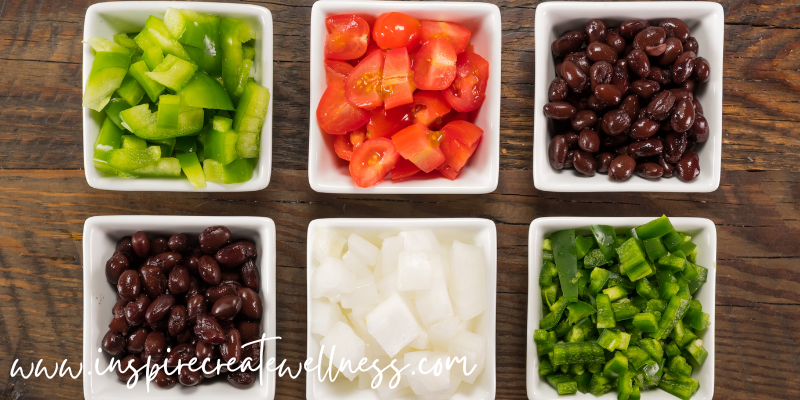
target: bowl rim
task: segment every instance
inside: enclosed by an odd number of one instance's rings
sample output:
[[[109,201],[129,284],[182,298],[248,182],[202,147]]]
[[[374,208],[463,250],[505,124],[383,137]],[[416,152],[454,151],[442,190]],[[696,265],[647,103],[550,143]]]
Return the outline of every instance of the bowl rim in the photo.
[[[95,315],[91,313],[94,293],[92,278],[92,273],[103,273],[105,260],[95,260],[92,256],[92,233],[104,234],[111,228],[123,228],[130,226],[132,230],[143,227],[147,230],[171,230],[176,225],[180,225],[196,227],[197,233],[208,226],[223,225],[230,227],[235,231],[239,226],[257,231],[261,241],[259,269],[261,273],[261,283],[262,289],[259,293],[265,303],[264,308],[267,315],[261,324],[266,324],[265,334],[269,337],[276,337],[276,295],[277,291],[276,282],[277,269],[276,264],[276,233],[274,220],[267,217],[229,216],[150,215],[149,215],[106,215],[88,217],[84,223],[82,241],[83,317],[82,360],[84,368],[82,373],[84,397],[89,400],[115,400],[114,396],[96,394],[93,390],[94,378],[107,379],[95,375],[93,368],[98,353],[93,351],[98,344],[91,342]],[[262,357],[262,363],[264,384],[267,390],[266,396],[256,392],[258,385],[242,390],[232,386],[226,387],[224,391],[233,390],[244,399],[274,399],[276,382],[275,371],[268,369],[266,360],[276,359],[276,340],[270,340],[265,346],[266,357]],[[204,399],[203,393],[184,393],[180,390],[162,390],[156,389],[147,394],[147,398],[167,400],[192,396]],[[107,378],[117,381],[113,373]],[[139,385],[143,384],[140,377]]]
[[[463,180],[450,181],[445,178],[435,177],[436,186],[419,184],[430,180],[407,180],[399,184],[391,184],[391,180],[382,182],[369,188],[359,188],[350,180],[348,186],[324,184],[318,175],[318,171],[329,166],[318,162],[316,154],[321,151],[325,151],[324,141],[319,137],[324,133],[320,130],[315,117],[317,104],[324,90],[318,90],[319,83],[322,78],[313,72],[324,68],[322,52],[313,52],[315,47],[322,48],[317,35],[320,19],[333,10],[344,8],[372,12],[390,7],[402,12],[411,12],[426,9],[444,9],[456,11],[465,7],[474,10],[480,10],[493,20],[494,28],[490,32],[492,45],[489,54],[484,55],[491,65],[502,65],[502,24],[500,10],[496,5],[487,3],[454,2],[432,1],[428,2],[414,1],[336,0],[338,1],[318,1],[313,4],[311,15],[310,67],[309,95],[310,101],[308,171],[309,184],[312,190],[320,193],[403,194],[483,194],[495,191],[499,181],[500,144],[501,130],[500,122],[502,97],[501,92],[501,68],[490,69],[489,87],[498,88],[490,94],[487,89],[487,97],[482,108],[486,108],[491,114],[489,128],[485,130],[485,134],[492,133],[495,137],[490,140],[482,140],[490,146],[486,168],[473,183],[466,184]]]
[[[260,84],[269,89],[271,94],[267,113],[261,133],[260,154],[254,171],[258,174],[248,181],[238,184],[220,184],[209,182],[206,188],[194,189],[186,178],[145,178],[127,179],[104,175],[97,171],[93,162],[93,140],[89,139],[96,137],[99,129],[94,129],[88,121],[98,117],[98,112],[81,106],[84,175],[89,186],[95,189],[115,191],[186,192],[246,192],[262,190],[268,186],[271,178],[272,163],[274,90],[273,79],[274,60],[273,47],[273,22],[270,10],[262,6],[250,4],[233,4],[210,2],[152,1],[121,1],[110,3],[99,3],[89,6],[85,15],[83,31],[83,40],[88,41],[101,14],[108,13],[119,14],[129,11],[146,11],[161,12],[170,7],[223,15],[231,13],[239,13],[258,18],[261,22],[260,29],[256,28],[261,36],[259,51],[263,55],[261,62],[253,66],[258,73],[256,77]],[[94,56],[90,45],[82,44],[82,77],[81,90],[83,94]]]
[[[316,261],[313,254],[313,244],[317,228],[326,227],[341,230],[356,231],[363,228],[376,229],[383,229],[387,231],[397,231],[411,229],[430,229],[434,231],[439,227],[447,228],[460,227],[467,229],[473,229],[477,232],[489,232],[488,243],[480,243],[491,262],[484,265],[485,271],[492,271],[491,277],[487,277],[489,285],[492,289],[492,293],[487,293],[487,307],[484,312],[488,318],[487,325],[487,347],[486,362],[483,374],[491,369],[490,379],[491,387],[486,389],[492,400],[496,395],[496,386],[497,368],[496,364],[497,350],[497,322],[496,318],[497,302],[497,232],[496,225],[492,220],[480,218],[321,218],[312,220],[309,224],[307,231],[307,261],[306,299],[307,303],[306,312],[307,325],[306,340],[306,355],[309,359],[312,355],[312,344],[318,341],[312,333],[310,328],[311,318],[311,306],[313,299],[311,295],[311,276],[314,269],[313,265]],[[306,371],[306,399],[311,400],[323,400],[316,395],[313,390],[312,381]]]
[[[547,90],[550,80],[547,75],[545,66],[553,60],[550,51],[536,52],[535,59],[536,71],[534,99],[533,159],[533,177],[534,185],[538,190],[554,192],[671,192],[700,193],[713,192],[719,188],[722,168],[722,149],[723,123],[722,119],[723,97],[723,64],[724,56],[721,50],[713,59],[703,55],[711,61],[712,71],[713,93],[706,94],[720,111],[712,114],[706,113],[706,117],[713,128],[712,133],[713,137],[703,145],[702,152],[711,154],[700,159],[710,159],[711,169],[705,168],[703,173],[711,175],[702,181],[685,182],[675,179],[652,181],[636,176],[625,182],[614,182],[593,177],[577,182],[565,182],[559,171],[554,170],[549,164],[547,153],[549,138],[548,120],[540,111],[547,102]],[[574,2],[556,1],[540,4],[536,10],[536,21],[547,21],[546,12],[567,10],[573,11],[578,15],[587,15],[586,19],[591,18],[588,14],[597,10],[607,11],[619,11],[632,18],[636,18],[636,12],[653,12],[665,9],[672,10],[689,10],[705,17],[713,17],[713,23],[706,28],[712,33],[715,46],[724,47],[724,9],[720,4],[708,1],[655,1],[651,2],[639,1],[619,3],[601,3],[581,1]],[[551,36],[549,29],[551,25],[544,23],[535,23],[536,48],[549,49]]]
[[[649,222],[659,217],[555,217],[538,217],[531,222],[528,233],[528,286],[526,343],[526,387],[527,395],[530,400],[560,400],[559,396],[550,398],[536,391],[536,385],[543,380],[538,374],[538,357],[532,337],[534,330],[538,328],[538,323],[532,310],[541,305],[541,289],[537,280],[541,269],[542,239],[557,230],[574,228],[588,231],[589,226],[595,224],[612,225],[616,230],[630,228]],[[705,348],[710,353],[704,365],[705,374],[695,376],[708,391],[708,397],[693,396],[699,400],[712,400],[714,392],[715,359],[715,338],[716,320],[715,316],[716,296],[717,233],[715,223],[709,219],[693,217],[668,217],[677,230],[698,231],[707,239],[708,251],[714,265],[708,265],[709,275],[703,289],[711,290],[711,304],[703,304],[703,311],[708,313],[711,324],[703,334],[705,342],[711,344]],[[666,400],[674,397],[663,391],[657,392],[650,391],[646,397]],[[576,399],[597,399],[592,395],[578,393]],[[607,395],[599,398],[605,400]]]

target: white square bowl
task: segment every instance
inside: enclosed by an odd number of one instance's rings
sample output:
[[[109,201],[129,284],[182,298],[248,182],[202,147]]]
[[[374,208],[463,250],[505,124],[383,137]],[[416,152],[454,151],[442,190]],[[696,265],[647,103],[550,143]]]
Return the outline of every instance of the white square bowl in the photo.
[[[319,343],[321,336],[311,333],[310,324],[313,317],[311,306],[312,300],[310,288],[312,274],[319,265],[313,255],[313,245],[318,228],[331,228],[347,238],[352,232],[358,234],[378,245],[373,239],[379,234],[396,234],[404,230],[431,229],[443,245],[449,244],[456,240],[482,247],[484,254],[486,303],[485,311],[476,320],[476,332],[487,338],[487,348],[485,369],[473,385],[463,383],[451,398],[455,400],[491,400],[495,399],[496,383],[495,354],[496,350],[496,292],[497,270],[497,238],[495,225],[491,220],[470,218],[456,219],[368,219],[344,218],[342,219],[315,219],[309,224],[307,237],[307,320],[309,324],[307,335],[307,358],[315,360],[311,365],[316,365],[320,349]],[[320,382],[316,371],[306,374],[306,399],[311,400],[380,400],[377,391],[372,389],[358,390],[356,383],[342,377],[332,383],[328,380]],[[397,398],[402,400],[418,398],[406,396]],[[389,379],[393,374],[389,373],[384,379]]]
[[[536,68],[535,87],[533,163],[533,178],[535,187],[540,190],[556,192],[712,192],[719,187],[721,169],[724,24],[724,11],[720,4],[708,2],[666,1],[648,2],[550,2],[541,4],[537,7],[535,25],[536,48],[535,63]],[[705,116],[710,126],[710,136],[707,142],[698,146],[701,174],[692,182],[682,182],[676,177],[654,180],[649,180],[635,175],[625,182],[613,182],[605,173],[588,177],[571,170],[556,170],[549,164],[548,149],[554,127],[542,111],[548,101],[548,90],[551,80],[556,76],[551,43],[565,32],[572,30],[584,30],[585,23],[592,18],[602,19],[606,24],[615,26],[626,19],[639,18],[655,21],[673,17],[683,19],[689,26],[692,34],[699,43],[699,56],[707,59],[711,67],[710,81],[699,85],[695,96],[702,104]]]
[[[260,154],[251,179],[240,184],[223,184],[208,182],[206,188],[195,190],[187,179],[142,178],[128,179],[112,176],[98,171],[93,164],[94,146],[103,118],[101,113],[83,107],[83,152],[85,173],[88,184],[97,189],[121,191],[221,192],[241,192],[262,190],[268,186],[271,174],[273,87],[273,34],[272,17],[269,10],[261,6],[237,4],[172,1],[124,1],[94,4],[87,9],[85,20],[83,41],[93,37],[101,37],[111,40],[114,34],[141,31],[148,16],[153,15],[163,19],[167,8],[180,8],[242,20],[256,32],[256,49],[254,62],[251,73],[257,83],[269,89],[271,95],[267,113],[261,133]],[[95,57],[90,45],[83,44],[83,89],[88,78]]]
[[[542,245],[543,240],[556,231],[575,228],[581,234],[590,234],[590,225],[600,224],[614,226],[619,234],[657,218],[637,217],[546,217],[533,220],[529,232],[528,307],[527,338],[527,388],[528,398],[532,400],[557,400],[564,399],[547,382],[538,375],[539,359],[533,337],[542,317],[542,301],[539,280],[543,254]],[[712,221],[704,218],[684,218],[678,217],[669,219],[676,230],[690,235],[697,246],[697,264],[708,268],[707,282],[692,296],[702,303],[704,312],[709,314],[710,326],[698,335],[709,354],[701,369],[693,371],[692,377],[700,381],[700,387],[692,400],[712,400],[714,390],[715,356],[714,346],[715,324],[716,249],[717,245],[716,227]],[[671,400],[676,398],[661,389],[642,392],[642,400]],[[611,400],[618,398],[616,392],[612,392],[598,398],[593,395],[578,393],[569,397],[580,400],[598,399]]]
[[[405,194],[481,194],[493,192],[498,185],[499,166],[500,111],[501,93],[501,20],[499,8],[493,4],[478,3],[403,1],[319,1],[314,4],[311,14],[311,33],[309,159],[309,180],[311,188],[317,192],[336,193]],[[418,179],[413,178],[397,182],[387,179],[370,188],[360,188],[356,186],[349,172],[348,163],[340,159],[333,150],[333,137],[320,129],[316,117],[316,110],[326,86],[323,49],[327,32],[324,20],[331,15],[353,13],[364,16],[371,24],[380,14],[393,11],[402,12],[420,20],[427,19],[440,20],[459,23],[472,31],[471,41],[476,53],[488,60],[490,73],[485,100],[473,122],[484,131],[482,142],[455,182],[442,177]]]
[[[101,341],[107,330],[112,316],[111,309],[116,301],[116,288],[107,281],[105,274],[105,264],[114,252],[117,241],[140,230],[152,234],[169,235],[180,232],[196,236],[207,226],[224,225],[231,230],[233,237],[252,240],[259,252],[256,262],[259,268],[261,280],[259,293],[264,304],[264,314],[261,321],[261,331],[269,337],[276,337],[276,294],[275,273],[276,269],[275,226],[271,219],[262,217],[157,216],[97,216],[86,219],[83,235],[83,373],[84,397],[88,400],[150,399],[157,400],[189,399],[210,400],[236,396],[240,400],[273,400],[275,393],[275,372],[266,370],[267,361],[276,357],[276,340],[267,341],[262,357],[263,385],[258,382],[248,389],[237,389],[223,379],[189,388],[178,385],[168,390],[161,389],[152,384],[147,392],[145,375],[140,376],[137,385],[132,389],[127,389],[125,384],[118,380],[115,371],[99,375],[95,372],[95,362],[99,363],[99,370],[106,370],[112,358],[99,350]]]

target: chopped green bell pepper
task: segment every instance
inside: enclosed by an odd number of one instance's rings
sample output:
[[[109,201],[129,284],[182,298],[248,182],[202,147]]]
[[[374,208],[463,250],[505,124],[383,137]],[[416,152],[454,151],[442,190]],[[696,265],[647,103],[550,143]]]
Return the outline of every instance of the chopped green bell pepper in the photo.
[[[119,96],[125,100],[127,104],[131,107],[139,104],[145,94],[145,90],[129,72],[124,78],[120,86],[116,91]]]
[[[205,142],[205,155],[206,157],[217,161],[224,165],[233,161],[237,158],[236,151],[236,143],[237,137],[236,133],[230,129],[232,121],[229,118],[219,117],[218,116],[213,118],[212,128],[208,133]]]
[[[117,43],[104,38],[98,37],[93,37],[88,40],[85,43],[89,44],[95,52],[113,52],[122,54],[126,55],[130,58],[131,55],[133,55],[133,50]]]
[[[704,362],[708,357],[708,353],[706,349],[702,346],[704,342],[700,339],[696,339],[689,344],[684,350],[691,356],[687,359],[698,367],[702,366]]]
[[[628,292],[624,288],[620,286],[614,286],[603,290],[604,294],[608,295],[611,302],[614,302],[627,296]]]
[[[150,73],[147,64],[143,61],[138,61],[130,66],[129,72],[131,76],[133,76],[146,92],[151,101],[156,102],[165,89],[164,85],[160,84],[145,74]]]
[[[675,272],[683,271],[685,265],[687,261],[683,258],[676,256],[672,254],[667,254],[667,255],[660,257],[657,262],[658,266],[665,269]]]
[[[151,140],[147,142],[151,145],[156,145],[162,148],[162,156],[168,156],[172,155],[174,149],[177,141],[176,138],[170,138],[164,139]]]
[[[609,278],[610,274],[608,270],[600,268],[594,268],[590,275],[590,281],[588,291],[592,294],[597,294],[604,287]]]
[[[117,52],[105,51],[101,51],[96,53],[88,79],[87,79],[83,97],[83,106],[98,111],[102,110],[109,102],[113,93],[120,87],[127,73],[130,62],[130,55]],[[113,43],[119,47],[123,47]]]
[[[544,317],[540,322],[540,328],[547,330],[551,329],[556,326],[561,319],[563,314],[566,309],[569,302],[568,298],[561,296],[550,308],[551,312]],[[207,178],[208,180],[208,173]]]
[[[122,130],[126,130],[119,115],[120,112],[131,107],[127,102],[127,101],[119,97],[113,97],[106,106],[102,110],[106,115],[118,128]]]
[[[145,149],[116,149],[111,151],[108,158],[108,165],[113,168],[130,173],[140,168],[144,167],[157,161],[161,156],[161,149],[157,146],[152,146]]]
[[[604,329],[600,335],[597,340],[597,344],[606,350],[612,352],[619,349],[624,345],[626,348],[625,339],[623,333],[627,334],[627,333],[614,329]],[[630,337],[628,334],[628,341]]]
[[[122,34],[114,34],[113,37],[115,43],[130,50],[132,54],[140,50],[138,46],[135,41],[126,35]]]
[[[645,248],[648,258],[654,262],[663,256],[667,254],[667,250],[659,238],[653,238],[649,239],[643,240],[643,244]]]
[[[121,148],[126,149],[137,149],[142,150],[148,147],[146,140],[140,138],[133,135],[122,135],[122,143]]]
[[[604,376],[600,373],[594,373],[590,382],[589,392],[598,397],[602,396],[612,391],[616,383],[610,378]]]
[[[616,249],[620,262],[620,269],[622,273],[628,274],[628,270],[633,268],[642,263],[646,263],[646,259],[640,243],[639,239],[631,237]]]
[[[234,107],[227,92],[221,84],[201,71],[197,71],[194,75],[178,94],[183,105],[198,107],[209,109],[234,110]]]
[[[219,40],[220,18],[215,15],[204,14],[189,10],[169,8],[165,16],[165,22],[173,37],[177,37],[179,42],[185,44],[184,49],[201,70],[213,75],[219,75],[221,72],[222,54]]]
[[[178,153],[176,156],[184,173],[187,177],[194,188],[198,190],[207,186],[204,171],[198,160],[196,153]]]
[[[179,96],[166,94],[159,97],[158,109],[156,127],[159,129],[178,129],[178,119],[181,100]]]
[[[197,153],[198,150],[196,137],[186,136],[176,138],[176,142],[174,150],[177,152],[186,153]]]
[[[636,371],[640,370],[646,363],[651,358],[649,354],[638,346],[630,346],[626,351],[625,349],[625,354]]]
[[[171,157],[165,157],[159,159],[155,162],[144,167],[135,170],[131,172],[134,175],[142,177],[165,178],[176,178],[181,176],[181,168],[178,159]]]
[[[577,390],[583,393],[588,393],[592,374],[587,372],[583,373],[575,376],[575,380],[577,385]]]
[[[667,368],[674,373],[688,377],[691,377],[692,369],[691,365],[689,365],[685,358],[679,355],[674,357],[670,358],[666,365]]]
[[[652,337],[655,339],[662,339],[668,336],[677,323],[681,321],[689,304],[689,300],[676,297],[672,297],[664,312],[661,320],[659,323],[659,331],[654,332]]]
[[[158,112],[151,112],[147,104],[143,104],[123,111],[120,114],[125,127],[139,137],[149,140],[157,140],[192,135],[198,132],[202,129],[204,120],[204,114],[202,109],[198,108],[180,106],[178,117],[178,127],[174,129],[162,129],[157,127]]]
[[[164,58],[163,52],[160,47],[151,47],[143,52],[142,59],[146,64],[150,72],[163,62]]]
[[[627,299],[622,299],[616,302],[612,303],[612,307],[614,312],[615,320],[617,321],[621,321],[633,318],[640,310],[634,306],[630,300],[626,298]]]
[[[252,178],[255,161],[251,159],[238,159],[226,165],[221,164],[213,159],[207,159],[203,161],[203,166],[207,181],[229,184],[246,182]]]
[[[575,244],[575,229],[569,229],[555,232],[551,236],[554,252],[555,261],[559,274],[559,279],[563,296],[572,301],[578,301],[577,270],[577,262]]]
[[[270,100],[270,93],[268,89],[253,82],[248,82],[241,97],[238,102],[233,120],[233,128],[239,135],[237,142],[237,153],[240,158],[254,158],[258,156],[259,152],[260,140],[262,128],[267,113]]]
[[[111,151],[121,148],[122,136],[122,130],[114,124],[111,118],[107,117],[102,123],[94,148],[93,160],[97,169],[109,173],[116,173],[115,169],[108,166],[108,161]]]
[[[191,80],[197,70],[197,66],[193,63],[174,56],[170,54],[165,57],[163,62],[154,68],[152,72],[150,72],[144,74],[157,82],[175,91],[181,91],[186,84]]]
[[[664,350],[662,345],[660,341],[650,338],[643,338],[636,344],[646,352],[655,360],[659,363],[664,357]]]
[[[585,255],[584,260],[584,268],[593,268],[601,266],[608,264],[609,261],[598,247],[591,250]]]
[[[553,284],[542,287],[542,294],[543,302],[548,308],[553,306],[556,302],[558,295],[559,286],[558,282],[554,282]]]
[[[567,306],[568,314],[568,323],[572,325],[583,319],[588,316],[592,315],[596,312],[595,308],[588,304],[582,301],[578,301],[572,303]]]
[[[251,40],[255,37],[255,33],[251,28],[241,21],[229,18],[222,18],[220,26],[220,38],[222,54],[222,76],[225,87],[232,99],[237,99],[242,95],[249,71],[247,64],[248,60],[251,67],[253,62],[244,58],[242,44]]]
[[[614,353],[613,358],[608,361],[605,365],[603,369],[603,375],[609,377],[618,377],[623,375],[627,372],[628,368],[628,361],[627,357],[622,352],[618,351]]]
[[[632,322],[640,331],[645,332],[655,332],[658,328],[658,322],[653,314],[647,313],[640,313],[635,315]]]
[[[596,241],[591,237],[586,237],[578,235],[575,237],[576,257],[580,259],[584,258],[587,253],[591,250],[596,247]]]
[[[540,286],[546,286],[552,284],[554,279],[558,280],[558,272],[554,263],[548,261],[544,263],[540,272],[539,281]]]
[[[134,39],[138,46],[146,52],[148,48],[155,47],[159,47],[165,55],[172,55],[188,61],[190,58],[180,43],[172,37],[164,22],[160,19],[151,15],[148,18],[143,29]]]
[[[616,322],[611,302],[609,296],[605,294],[598,294],[596,298],[597,320],[597,329],[606,328],[613,328],[616,326]]]
[[[664,374],[658,386],[661,389],[677,397],[682,400],[690,400],[692,396],[696,393],[699,388],[699,382],[693,378],[680,375],[668,370]]]
[[[554,371],[550,363],[546,358],[542,358],[540,361],[539,367],[538,368],[538,372],[539,376],[544,376],[553,373]]]

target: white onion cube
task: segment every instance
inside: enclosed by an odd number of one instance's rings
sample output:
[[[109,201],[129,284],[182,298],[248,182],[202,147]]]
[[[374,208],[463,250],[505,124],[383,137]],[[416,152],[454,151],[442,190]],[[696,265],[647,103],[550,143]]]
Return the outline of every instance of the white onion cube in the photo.
[[[339,259],[335,258],[328,258],[323,260],[320,266],[315,269],[312,276],[311,286],[312,298],[326,297],[335,298],[343,293],[348,293],[354,291],[356,278],[354,273],[345,267],[343,262]]]
[[[332,304],[323,300],[312,300],[311,306],[310,325],[310,332],[324,336],[328,333],[331,328],[335,323],[343,320],[343,316],[340,307],[336,304]]]
[[[413,298],[414,304],[421,321],[426,327],[431,325],[446,318],[455,316],[444,275],[436,275],[430,279],[430,287],[425,290],[421,290],[416,292]]]
[[[343,247],[347,241],[344,237],[337,232],[329,228],[318,228],[316,232],[313,248],[314,255],[317,261],[321,263],[328,257],[339,258],[342,256]]]
[[[323,349],[323,354],[332,360],[334,366],[346,377],[351,381],[359,374],[353,371],[358,369],[358,365],[365,356],[365,345],[363,340],[356,335],[350,326],[340,321],[333,326],[325,337],[321,340],[320,345],[325,347]]]
[[[398,236],[384,239],[381,249],[381,272],[384,277],[397,270],[397,266],[399,253],[404,250],[404,246],[405,238]]]
[[[398,283],[398,290],[402,291],[421,290],[429,288],[431,283],[433,272],[429,254],[425,252],[407,251],[402,251],[399,256],[397,269]]]
[[[398,235],[404,238],[404,249],[408,251],[413,251],[434,252],[439,251],[440,247],[439,241],[431,230],[420,230],[416,231],[404,231]]]
[[[360,258],[364,264],[371,267],[375,266],[377,259],[379,249],[374,245],[362,237],[354,233],[349,236],[347,243],[348,245],[348,252],[352,252]]]
[[[482,313],[485,309],[484,255],[481,248],[455,241],[451,249],[450,258],[450,273],[449,288],[455,313],[461,320],[468,320]]]
[[[449,394],[450,388],[450,379],[451,373],[447,368],[448,353],[437,353],[428,351],[408,352],[404,358],[404,364],[407,368],[402,372],[408,379],[412,390],[419,396],[427,398],[437,398]]]
[[[451,318],[446,318],[430,326],[427,331],[430,344],[435,349],[439,349],[444,350],[448,349],[451,340],[461,329],[460,325],[461,321],[458,317],[449,317]]]
[[[378,303],[380,300],[377,289],[376,284],[372,275],[368,275],[361,278],[356,279],[355,283],[355,287],[353,291],[349,293],[345,293],[341,295],[341,304],[343,308],[350,309],[356,306],[366,306]]]
[[[465,375],[464,364],[460,362],[453,364],[452,374],[465,382],[472,384],[485,367],[487,347],[487,342],[485,337],[471,332],[462,330],[451,340],[448,351],[451,357],[457,358],[466,357],[466,371],[471,373]]]
[[[366,320],[368,331],[377,341],[389,356],[393,357],[402,349],[421,334],[422,330],[414,315],[403,300],[398,294],[394,294],[382,302],[366,316]]]
[[[372,270],[362,261],[360,257],[351,251],[346,251],[342,258],[345,267],[352,271],[357,278],[363,277],[368,275],[372,275]]]

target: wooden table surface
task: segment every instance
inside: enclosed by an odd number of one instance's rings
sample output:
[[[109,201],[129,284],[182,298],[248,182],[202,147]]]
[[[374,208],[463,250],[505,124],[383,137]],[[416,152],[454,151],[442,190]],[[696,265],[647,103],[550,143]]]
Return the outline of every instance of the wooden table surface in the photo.
[[[81,35],[88,0],[5,0],[0,2],[0,302],[0,393],[4,399],[82,398],[82,380],[9,377],[9,369],[16,358],[24,365],[42,358],[49,364],[65,359],[76,369],[82,358],[82,297],[81,234],[85,219],[95,215],[120,214],[241,215],[271,217],[277,225],[277,332],[282,338],[276,355],[294,365],[305,360],[306,227],[312,219],[334,217],[477,217],[495,220],[498,232],[497,399],[524,399],[527,290],[527,231],[532,219],[545,216],[678,216],[710,218],[718,228],[716,320],[716,399],[799,399],[800,389],[800,111],[800,0],[722,1],[726,14],[724,82],[723,170],[720,189],[709,194],[560,194],[535,191],[531,175],[534,75],[534,14],[538,2],[523,0],[499,1],[503,25],[501,168],[499,188],[492,194],[477,196],[344,196],[312,192],[307,179],[309,24],[312,1],[271,0],[257,3],[272,10],[274,22],[274,155],[272,181],[265,191],[241,194],[109,192],[91,189],[83,176],[81,124]],[[276,399],[305,399],[305,379],[278,378]]]

